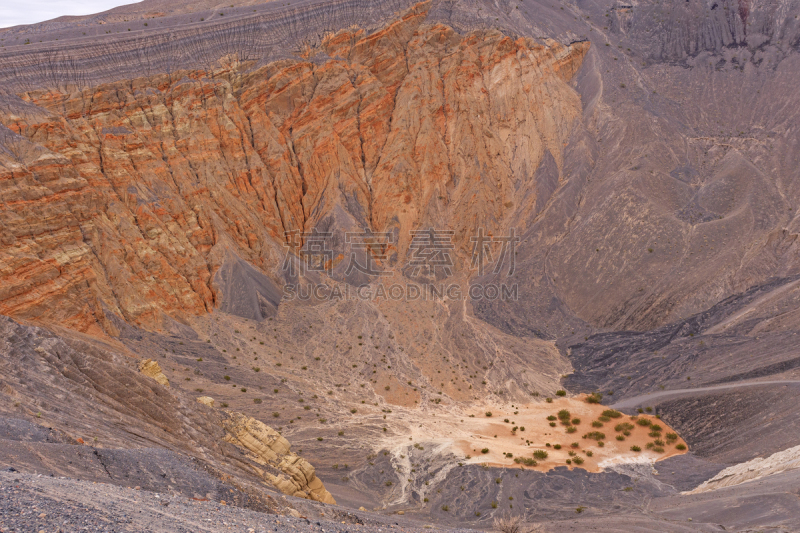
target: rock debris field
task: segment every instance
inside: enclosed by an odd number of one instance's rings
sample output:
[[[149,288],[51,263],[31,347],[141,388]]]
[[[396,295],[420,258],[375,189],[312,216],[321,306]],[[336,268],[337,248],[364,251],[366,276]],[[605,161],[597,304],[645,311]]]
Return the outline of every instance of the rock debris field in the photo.
[[[215,501],[162,494],[105,484],[5,471],[0,473],[0,533],[59,532],[217,532],[232,531],[246,533],[279,532],[323,532],[338,533],[366,531],[387,532],[409,532],[430,531],[433,527],[422,525],[404,525],[387,518],[385,523],[375,522],[376,515],[371,515],[363,524],[334,522],[316,517],[296,517],[266,514],[226,505]],[[461,529],[444,530],[437,527],[436,531],[464,532],[473,530]],[[362,521],[354,513],[347,513],[350,520]]]

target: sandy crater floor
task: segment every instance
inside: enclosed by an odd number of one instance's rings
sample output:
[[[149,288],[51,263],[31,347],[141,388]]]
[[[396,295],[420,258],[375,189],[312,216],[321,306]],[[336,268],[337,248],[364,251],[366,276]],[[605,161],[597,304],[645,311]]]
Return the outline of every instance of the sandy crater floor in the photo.
[[[409,435],[392,437],[384,444],[387,448],[397,450],[415,443],[435,444],[440,452],[449,451],[457,456],[466,457],[463,462],[503,467],[529,468],[545,472],[559,466],[583,468],[591,472],[598,472],[611,464],[630,463],[652,463],[665,458],[686,453],[688,449],[680,450],[675,446],[687,444],[679,437],[671,442],[666,439],[666,435],[675,431],[656,417],[646,414],[633,417],[621,413],[619,417],[604,422],[600,418],[608,406],[586,403],[584,394],[570,398],[555,398],[552,403],[541,402],[524,405],[515,405],[511,408],[489,404],[453,414],[435,411],[407,413],[416,418]],[[564,408],[570,412],[570,420],[579,419],[575,432],[567,433],[567,426],[557,419],[553,428],[546,417],[555,415]],[[515,458],[532,458],[535,450],[548,451],[547,459],[538,459],[534,467],[514,462]],[[650,435],[652,428],[636,423],[642,419],[661,427],[660,437]],[[602,447],[596,439],[582,437],[591,432],[602,432],[605,436]],[[659,439],[663,442],[663,453],[649,449],[646,445]],[[625,423],[632,425],[628,437],[615,430],[616,426]],[[575,456],[584,460],[580,465],[566,463]],[[593,420],[602,423],[602,427],[592,427]],[[630,450],[634,445],[642,449],[638,452]],[[616,439],[617,435],[625,437],[622,441]],[[555,449],[555,444],[560,444],[562,449]]]

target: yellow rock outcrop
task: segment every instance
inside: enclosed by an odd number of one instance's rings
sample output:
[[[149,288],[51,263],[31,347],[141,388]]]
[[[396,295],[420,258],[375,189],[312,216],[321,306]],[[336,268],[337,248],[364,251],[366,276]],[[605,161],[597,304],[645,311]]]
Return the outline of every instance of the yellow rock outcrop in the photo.
[[[166,387],[171,386],[167,378],[163,373],[158,362],[148,359],[140,361],[139,366],[139,371],[143,374],[148,376],[155,380],[160,384]]]
[[[206,396],[202,396],[197,398],[197,402],[207,406],[210,407],[214,407],[214,399],[211,397]]]
[[[226,431],[226,440],[247,451],[251,459],[257,463],[280,470],[280,474],[274,475],[268,472],[262,472],[264,479],[286,494],[331,504],[336,503],[333,497],[326,489],[320,479],[316,477],[314,467],[306,460],[290,451],[290,443],[276,431],[262,422],[240,413],[231,413],[230,418],[223,423]]]

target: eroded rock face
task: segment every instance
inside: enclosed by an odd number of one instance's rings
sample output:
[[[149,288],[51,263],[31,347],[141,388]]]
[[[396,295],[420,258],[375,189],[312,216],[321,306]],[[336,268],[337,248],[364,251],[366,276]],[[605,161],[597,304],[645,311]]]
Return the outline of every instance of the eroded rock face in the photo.
[[[149,376],[160,384],[166,387],[170,386],[168,379],[161,369],[159,363],[150,359],[140,361],[139,366],[139,371],[143,374]]]
[[[223,424],[226,431],[226,440],[247,451],[251,459],[258,464],[275,468],[280,472],[276,474],[265,471],[261,472],[265,479],[286,494],[332,504],[336,503],[333,497],[325,488],[322,482],[316,476],[314,467],[307,461],[290,451],[290,443],[276,431],[262,422],[240,413],[233,412]]]
[[[698,494],[736,485],[794,469],[800,468],[800,445],[786,450],[775,453],[765,458],[758,458],[726,468],[710,479],[704,482],[696,488],[684,494]]]
[[[467,248],[473,227],[500,232],[518,207],[515,198],[538,196],[534,174],[546,153],[561,174],[561,150],[581,109],[578,95],[567,85],[590,46],[582,41],[568,46],[511,38],[495,30],[460,35],[444,24],[426,24],[428,4],[420,4],[378,33],[344,30],[327,37],[320,48],[307,52],[314,60],[283,60],[249,72],[235,61],[214,72],[186,71],[135,79],[72,92],[38,90],[21,95],[31,105],[0,114],[6,138],[26,150],[0,150],[0,199],[7,207],[0,215],[0,314],[63,324],[81,331],[114,331],[103,317],[107,311],[149,328],[162,328],[168,316],[177,319],[209,312],[223,296],[212,278],[230,252],[269,273],[279,266],[287,231],[308,231],[321,225],[395,232],[398,236],[394,257],[403,262],[411,230],[447,221],[461,250]]]

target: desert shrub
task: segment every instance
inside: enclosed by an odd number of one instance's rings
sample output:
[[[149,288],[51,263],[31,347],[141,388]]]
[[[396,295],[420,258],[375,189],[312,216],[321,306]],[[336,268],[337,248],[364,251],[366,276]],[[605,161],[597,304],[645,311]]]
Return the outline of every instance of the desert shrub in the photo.
[[[597,441],[598,448],[599,447],[604,447],[604,442],[602,441]]]
[[[579,418],[573,418],[571,421],[572,425],[579,425],[581,421]]]
[[[634,425],[631,424],[627,422],[622,422],[624,423],[616,424],[614,428],[616,432],[620,432],[627,431],[634,429]]]
[[[584,439],[590,439],[599,441],[604,440],[606,436],[603,432],[595,431],[593,431],[588,433],[583,436]]]
[[[571,415],[569,411],[565,409],[561,409],[557,414],[558,419],[564,423],[568,423],[571,418]]]
[[[624,441],[625,439],[626,438],[622,435],[616,435],[616,440],[620,441]]]
[[[487,448],[483,448],[481,451],[482,454],[487,454],[489,453],[489,449]]]
[[[664,446],[664,441],[660,439],[655,439],[654,442],[655,445],[658,446]]]
[[[611,409],[610,409],[602,411],[602,416],[605,416],[611,418],[619,418],[623,416],[621,412]]]
[[[574,442],[569,445],[573,448],[579,448],[580,444],[578,442]]]
[[[441,509],[446,512],[449,511],[449,506],[445,504],[446,505],[442,505]]]
[[[610,422],[611,420],[611,418],[604,416],[599,416],[598,419],[598,421],[605,423]]]
[[[486,417],[490,417],[492,416],[492,412],[488,411],[485,414]]]
[[[542,460],[546,459],[548,456],[548,452],[544,450],[537,450],[533,452],[533,457],[537,459]]]
[[[641,419],[637,419],[636,424],[643,427],[650,426],[650,421],[646,419],[642,418]]]
[[[655,452],[658,453],[662,453],[664,452],[664,448],[660,446],[655,446],[651,449]]]
[[[646,449],[651,449],[655,446],[654,443],[650,442],[648,442],[645,446]]]
[[[687,447],[683,444],[682,443],[678,443],[675,447],[677,449],[683,451],[687,449]]]
[[[572,461],[571,459],[566,459],[566,463],[567,465],[571,465]]]
[[[547,403],[552,403],[553,401],[553,399],[549,397],[547,397],[546,400]]]
[[[553,415],[549,415],[547,418],[548,421],[553,421],[557,420],[557,417]]]
[[[557,392],[556,390],[556,395],[560,397],[565,397],[566,395],[566,391],[564,390],[558,390]]]
[[[566,429],[566,433],[571,434],[577,432],[577,428],[573,426],[568,426]]]
[[[599,421],[594,421],[591,423],[592,427],[598,428],[603,427],[603,423]]]
[[[522,520],[521,517],[517,516],[512,517],[510,516],[505,516],[501,518],[495,518],[493,524],[494,529],[503,533],[521,533]]]
[[[526,466],[535,466],[538,464],[537,461],[531,458],[524,458],[518,457],[514,459],[514,462],[518,464],[522,464]]]
[[[602,399],[602,394],[598,393],[593,393],[589,395],[588,395],[585,400],[587,403],[594,404],[599,404]]]
[[[253,401],[256,404],[260,404],[262,403],[262,399],[258,398],[254,398]]]
[[[549,423],[550,427],[556,427],[557,423],[556,425],[556,422],[551,422]]]
[[[665,436],[666,440],[671,443],[672,442],[676,441],[678,439],[678,435],[675,433],[667,433]]]
[[[493,501],[492,503],[491,501],[491,506],[494,510],[495,509],[498,507],[498,503],[497,501]]]
[[[661,436],[661,432],[659,431],[651,431],[647,434],[652,438],[657,438]]]
[[[584,463],[584,459],[580,457],[573,457],[572,460],[574,464],[580,465]]]
[[[635,445],[633,446],[631,446],[630,450],[636,452],[640,452],[641,450],[641,448],[639,446]]]
[[[557,450],[559,450],[563,447],[559,444],[555,444],[554,446],[553,444],[553,448]]]
[[[593,456],[593,452],[591,450],[587,450],[585,453],[588,457],[592,457]]]

